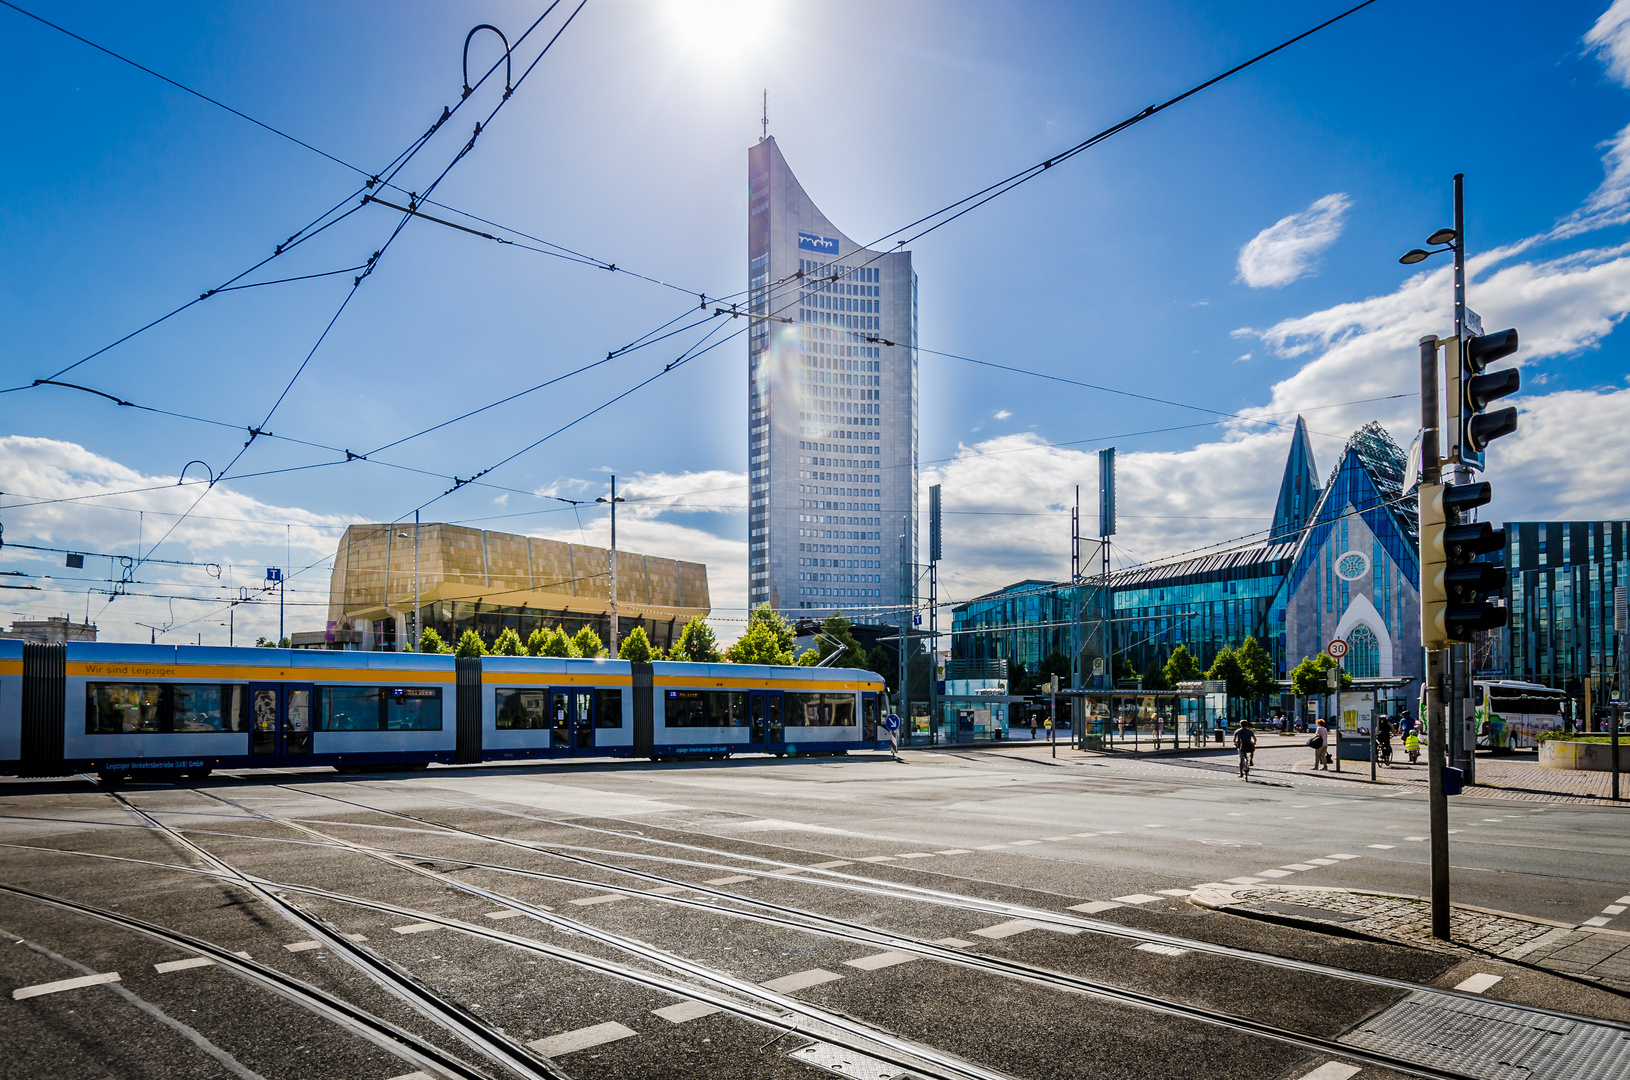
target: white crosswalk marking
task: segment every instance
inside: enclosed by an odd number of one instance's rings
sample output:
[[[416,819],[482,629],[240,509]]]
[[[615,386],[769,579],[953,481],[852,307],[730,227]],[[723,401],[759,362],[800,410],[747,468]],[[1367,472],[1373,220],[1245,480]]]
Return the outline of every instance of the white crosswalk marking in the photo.
[[[626,900],[631,897],[621,894],[607,894],[569,900],[568,903],[575,906],[591,906]],[[399,933],[404,931],[398,929]]]
[[[748,875],[735,875],[706,880],[705,884],[714,886],[732,884],[753,880],[752,876]]]
[[[1487,973],[1477,973],[1466,979],[1455,986],[1455,990],[1471,993],[1482,993],[1501,981],[1503,977]]]
[[[841,979],[841,975],[817,968],[793,974],[761,983],[764,988],[781,993],[787,993]]]
[[[1120,907],[1125,905],[1112,901],[1094,901],[1072,906],[1068,909],[1089,914],[1094,914]]]
[[[1360,1072],[1360,1067],[1338,1062],[1329,1062],[1308,1073],[1297,1080],[1348,1080]]]
[[[1178,956],[1185,955],[1189,950],[1159,943],[1146,942],[1135,946],[1135,950],[1154,953],[1167,956]]]
[[[75,989],[120,981],[120,974],[116,971],[62,980],[15,989],[12,994],[13,1000],[22,1000]]]
[[[292,952],[300,952],[316,950],[321,948],[321,943],[314,940],[306,940],[283,945],[286,950]]]
[[[910,953],[895,951],[889,951],[844,961],[845,965],[862,970],[875,970],[908,962],[918,958]]]
[[[974,935],[997,940],[1003,939],[1026,931],[1039,928],[1037,923],[1025,920],[1014,920],[971,931]]]
[[[159,963],[154,965],[156,971],[161,974],[201,967],[215,965],[215,960],[203,957],[194,957],[187,959]]]
[[[1139,893],[1135,893],[1113,898],[1116,902],[1124,904],[1141,904],[1161,900],[1159,896]]]
[[[619,1023],[611,1022],[575,1030],[558,1035],[531,1041],[527,1045],[546,1057],[556,1057],[639,1034]]]
[[[697,1001],[687,1001],[663,1008],[653,1010],[653,1014],[674,1024],[684,1023],[721,1011],[716,1007]]]
[[[407,935],[414,934],[436,930],[441,928],[437,924],[428,922],[421,922],[392,928],[395,933],[402,935]]]

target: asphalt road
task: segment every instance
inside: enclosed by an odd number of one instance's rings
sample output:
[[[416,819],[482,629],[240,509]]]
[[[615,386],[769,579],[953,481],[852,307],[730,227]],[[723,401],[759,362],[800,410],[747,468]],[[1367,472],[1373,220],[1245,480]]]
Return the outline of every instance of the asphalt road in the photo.
[[[1228,759],[1035,761],[1007,752],[908,750],[902,763],[883,756],[703,764],[589,764],[445,769],[344,778],[322,770],[214,778],[188,787],[132,785],[112,795],[84,780],[0,783],[0,882],[195,938],[225,951],[219,963],[199,963],[200,949],[0,889],[0,1073],[36,1077],[393,1077],[451,1075],[405,1049],[417,1044],[470,1063],[475,1076],[662,1077],[974,1076],[1368,1080],[1404,1074],[1329,1046],[1421,987],[1453,987],[1479,966],[1462,956],[1330,936],[1202,910],[1184,899],[1197,885],[1247,879],[1414,894],[1427,890],[1426,803],[1414,793],[1370,793],[1313,778],[1238,780]],[[1550,919],[1580,921],[1630,892],[1630,819],[1614,808],[1461,799],[1451,802],[1455,900]],[[1484,997],[1630,1023],[1626,996],[1529,970],[1507,974]],[[334,1018],[229,966],[234,952],[402,1031],[398,1038]],[[811,1059],[824,1052],[847,1062],[823,1073]]]

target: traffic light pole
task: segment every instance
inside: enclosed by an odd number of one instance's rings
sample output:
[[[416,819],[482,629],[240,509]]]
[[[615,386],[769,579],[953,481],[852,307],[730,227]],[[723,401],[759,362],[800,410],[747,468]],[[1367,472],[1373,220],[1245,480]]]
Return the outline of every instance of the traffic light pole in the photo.
[[[1426,703],[1429,779],[1430,900],[1433,936],[1441,940],[1450,940],[1450,890],[1447,797],[1443,788],[1447,727],[1445,720],[1443,662],[1447,651],[1427,645],[1424,656],[1423,699]],[[1438,342],[1435,335],[1420,339],[1420,394],[1422,414],[1421,461],[1421,486],[1438,485],[1441,478],[1438,435]],[[1422,550],[1422,576],[1426,575],[1427,552]],[[1427,516],[1423,506],[1422,521]]]

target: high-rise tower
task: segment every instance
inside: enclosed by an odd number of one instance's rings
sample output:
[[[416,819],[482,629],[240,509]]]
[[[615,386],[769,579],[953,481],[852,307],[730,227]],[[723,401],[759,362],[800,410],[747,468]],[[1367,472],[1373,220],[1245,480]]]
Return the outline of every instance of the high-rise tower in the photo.
[[[749,603],[815,615],[840,609],[854,621],[872,621],[907,601],[916,555],[917,486],[917,283],[908,251],[877,252],[861,248],[834,227],[801,188],[772,137],[765,137],[749,150],[748,270],[750,310],[755,319],[749,337]]]

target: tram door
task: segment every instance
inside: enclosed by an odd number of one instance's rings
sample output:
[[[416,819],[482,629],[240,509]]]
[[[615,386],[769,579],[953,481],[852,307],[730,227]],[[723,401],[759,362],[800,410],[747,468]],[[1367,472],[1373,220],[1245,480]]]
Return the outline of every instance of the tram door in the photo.
[[[576,751],[591,750],[594,746],[595,727],[593,713],[593,692],[586,690],[555,689],[550,695],[551,737],[551,749],[554,754],[570,754]]]
[[[773,745],[784,742],[784,694],[779,691],[756,691],[751,693],[749,702],[751,742],[753,749],[763,752]]]
[[[309,685],[273,684],[251,684],[251,754],[263,764],[296,765],[309,763],[312,755],[312,730],[313,688]]]

